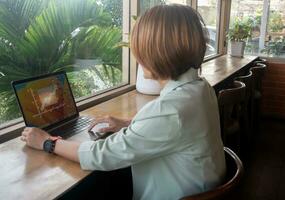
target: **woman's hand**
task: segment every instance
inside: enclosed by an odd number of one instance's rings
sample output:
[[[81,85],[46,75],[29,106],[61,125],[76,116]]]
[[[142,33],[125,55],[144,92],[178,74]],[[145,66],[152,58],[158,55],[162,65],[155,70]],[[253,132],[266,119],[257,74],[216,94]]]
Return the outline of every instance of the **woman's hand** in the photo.
[[[108,123],[109,125],[109,127],[100,129],[99,132],[105,133],[106,132],[118,132],[121,128],[129,126],[131,120],[121,119],[115,117],[109,116],[104,116],[106,117],[96,119],[90,126],[89,129],[90,130],[96,125],[99,123]]]
[[[43,150],[43,144],[45,140],[49,139],[50,135],[46,132],[38,128],[34,128],[26,127],[23,131],[22,133],[21,140],[27,143],[25,144],[31,147],[36,149]]]

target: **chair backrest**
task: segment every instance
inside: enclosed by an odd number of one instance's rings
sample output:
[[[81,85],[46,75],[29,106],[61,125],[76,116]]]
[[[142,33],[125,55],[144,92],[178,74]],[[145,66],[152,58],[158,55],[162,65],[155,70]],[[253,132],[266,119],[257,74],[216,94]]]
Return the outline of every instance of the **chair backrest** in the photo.
[[[235,105],[240,103],[243,101],[244,101],[245,96],[246,86],[245,84],[239,81],[234,81],[233,86],[233,87],[221,90],[218,95],[218,100],[219,106]]]
[[[233,87],[226,89],[221,90],[218,95],[218,99],[220,118],[221,135],[224,145],[230,147],[239,153],[240,147],[240,133],[241,131],[240,120],[245,109],[245,98],[246,88],[245,84],[239,81],[234,81]]]
[[[260,58],[252,63],[254,64],[252,65],[255,65],[259,63],[267,65],[267,60],[262,58]]]
[[[245,100],[246,87],[245,84],[239,81],[234,81],[233,87],[231,88],[220,90],[218,96],[218,100],[220,115],[222,134],[225,134],[224,133],[224,129],[229,126],[230,126],[234,119],[235,120],[239,120],[242,109],[242,107],[241,107]]]
[[[237,186],[241,179],[242,175],[244,171],[242,162],[236,154],[230,149],[226,147],[224,147],[226,163],[227,167],[226,177],[224,183],[216,188],[206,192],[189,196],[187,196],[180,199],[183,200],[217,200],[226,199],[227,195]]]
[[[245,101],[249,103],[250,99],[254,89],[253,84],[253,74],[250,70],[249,73],[247,75],[236,77],[235,80],[238,81],[243,82],[246,86],[246,88]]]
[[[251,73],[252,72],[254,80],[254,89],[260,91],[261,91],[262,79],[264,75],[267,68],[268,67],[264,64],[260,63],[256,63],[256,65],[255,66],[250,68]]]

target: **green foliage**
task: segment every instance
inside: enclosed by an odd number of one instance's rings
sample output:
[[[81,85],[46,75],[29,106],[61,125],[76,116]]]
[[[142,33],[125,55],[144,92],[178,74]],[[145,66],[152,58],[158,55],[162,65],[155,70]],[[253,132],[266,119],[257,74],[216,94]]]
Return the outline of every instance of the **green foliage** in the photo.
[[[227,35],[228,39],[232,41],[243,41],[250,37],[251,36],[251,32],[252,28],[251,23],[249,21],[241,20],[237,18],[236,18],[231,26]]]
[[[81,49],[85,45],[90,47],[88,55],[81,58],[100,58],[104,67],[111,68],[106,71],[114,71],[114,67],[119,70],[121,69],[121,49],[113,47],[115,43],[121,41],[121,33],[118,28],[113,27],[112,17],[104,8],[94,0],[4,0],[0,2],[0,107],[0,116],[1,120],[9,120],[19,116],[19,112],[17,107],[15,98],[11,90],[10,82],[16,80],[61,70],[69,71],[67,72],[85,70],[85,68],[74,64],[74,57],[80,51],[75,51],[77,47]],[[90,86],[88,81],[82,75],[80,82],[81,86],[74,90],[79,90],[74,93],[88,94],[84,89]],[[76,34],[76,30],[80,30],[81,41]],[[106,76],[101,75],[96,77],[103,78]]]
[[[140,0],[140,10],[141,14],[147,10],[148,9],[154,6],[164,4],[166,3],[166,0]]]
[[[77,34],[73,39],[74,48],[75,52],[75,57],[82,59],[100,59],[105,64],[112,65],[119,68],[121,64],[121,49],[116,47],[116,44],[121,40],[122,32],[120,28],[112,27],[102,28],[96,25],[85,28],[80,28]]]
[[[269,16],[269,30],[272,32],[277,32],[282,31],[282,30],[284,26],[282,18],[282,14],[280,12],[276,11],[272,11]]]
[[[94,66],[90,66],[84,70],[72,72],[68,73],[69,83],[70,81],[71,86],[78,89],[73,92],[75,98],[78,98],[83,96],[87,96],[93,94],[95,92],[110,88],[121,83],[122,75],[122,71],[113,67],[108,66],[104,65],[98,65]],[[98,86],[101,85],[100,87]]]
[[[262,53],[266,53],[268,55],[278,56],[282,54],[283,53],[285,53],[285,39],[284,37],[280,37],[278,38],[277,38],[273,41],[269,41],[265,48],[261,50]]]
[[[258,30],[261,24],[261,15],[257,14],[259,13],[257,11],[255,16],[248,16],[244,17],[242,21],[243,21],[243,23],[250,27],[252,28],[250,29],[257,29],[258,27]]]
[[[1,1],[0,2],[0,36],[12,42],[15,40],[24,36],[26,30],[35,18],[44,8],[46,8],[48,0],[3,0]]]
[[[18,108],[16,100],[13,95],[9,92],[1,92],[0,95],[0,125],[6,121],[8,121],[17,118],[21,116],[19,108]]]
[[[98,0],[102,3],[104,10],[108,11],[111,16],[112,20],[112,22],[115,26],[120,27],[122,26],[122,22],[123,6],[122,7],[123,2],[122,1],[124,0],[115,0],[117,1],[111,0]]]

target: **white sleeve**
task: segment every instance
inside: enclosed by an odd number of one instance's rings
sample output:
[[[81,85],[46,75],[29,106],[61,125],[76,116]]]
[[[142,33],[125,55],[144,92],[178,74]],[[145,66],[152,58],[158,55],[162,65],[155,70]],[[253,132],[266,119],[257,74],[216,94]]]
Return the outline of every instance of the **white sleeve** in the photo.
[[[133,122],[128,128],[124,128],[103,140],[83,142],[80,146],[78,152],[81,168],[87,170],[112,170],[129,166],[142,161],[165,155],[175,150],[175,146],[177,146],[177,142],[180,135],[180,125],[178,117],[175,113],[170,115],[157,116],[144,119]]]

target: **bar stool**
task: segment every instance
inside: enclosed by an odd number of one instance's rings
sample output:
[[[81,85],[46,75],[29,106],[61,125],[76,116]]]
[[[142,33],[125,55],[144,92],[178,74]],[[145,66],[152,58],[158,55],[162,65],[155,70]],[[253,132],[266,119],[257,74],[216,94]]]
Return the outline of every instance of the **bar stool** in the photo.
[[[240,125],[240,119],[241,113],[244,108],[242,108],[244,105],[245,100],[246,88],[245,84],[239,81],[234,81],[233,86],[232,88],[224,89],[220,91],[219,90],[218,99],[219,109],[220,113],[221,133],[222,138],[225,146],[227,146],[234,150],[235,152],[239,154],[240,150],[240,134],[241,130]]]
[[[252,109],[253,121],[254,129],[259,130],[259,126],[258,126],[260,119],[260,109],[262,97],[262,80],[266,71],[267,67],[265,64],[258,62],[256,62],[254,67],[251,67],[250,70],[252,72],[253,76],[253,89],[254,87],[253,96],[253,100],[252,104],[253,110]]]
[[[242,106],[243,110],[241,112],[241,125],[242,129],[241,140],[241,153],[245,155],[247,149],[248,149],[251,139],[252,141],[252,137],[251,132],[252,134],[253,120],[252,112],[253,106],[252,108],[253,102],[253,94],[254,90],[253,85],[253,74],[250,70],[248,74],[244,76],[240,76],[235,78],[236,81],[240,81],[244,83],[246,85],[245,96],[244,106]]]
[[[253,62],[253,64],[254,66],[259,63],[267,65],[267,60],[262,58],[259,58],[259,59]]]
[[[255,67],[251,67],[250,70],[253,74],[254,80],[254,89],[255,95],[254,93],[254,98],[260,98],[261,96],[262,80],[263,77],[267,68],[267,65],[262,63],[257,62],[254,66]]]

